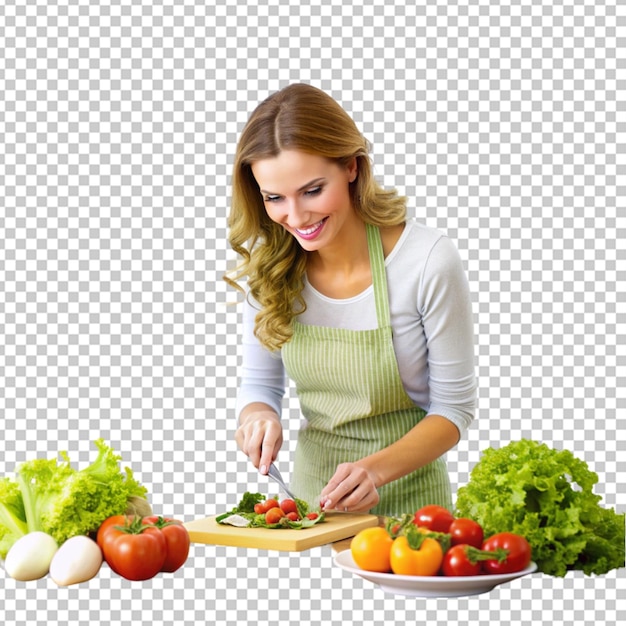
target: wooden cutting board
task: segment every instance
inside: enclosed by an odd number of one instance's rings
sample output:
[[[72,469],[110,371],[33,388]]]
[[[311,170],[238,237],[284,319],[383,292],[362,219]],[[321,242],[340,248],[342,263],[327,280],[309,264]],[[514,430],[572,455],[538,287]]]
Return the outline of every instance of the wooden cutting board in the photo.
[[[325,520],[310,528],[297,530],[292,529],[241,528],[218,524],[213,516],[184,523],[189,533],[192,542],[219,545],[296,552],[324,545],[354,536],[361,530],[379,524],[377,515],[327,512],[325,516]]]

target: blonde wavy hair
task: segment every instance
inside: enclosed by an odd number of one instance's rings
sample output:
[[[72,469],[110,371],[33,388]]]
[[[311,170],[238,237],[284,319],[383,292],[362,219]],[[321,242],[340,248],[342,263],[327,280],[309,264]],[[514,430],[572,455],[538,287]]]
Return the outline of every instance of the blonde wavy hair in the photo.
[[[380,226],[390,226],[402,223],[406,220],[406,201],[393,190],[385,190],[375,181],[369,156],[369,143],[358,130],[353,120],[336,101],[324,92],[308,84],[293,84],[275,93],[259,104],[250,117],[239,139],[233,166],[231,211],[229,217],[229,244],[242,259],[234,273],[223,278],[240,292],[245,290],[236,282],[246,276],[250,295],[261,305],[255,320],[255,335],[269,350],[277,350],[291,338],[293,317],[306,308],[302,293],[307,255],[292,235],[268,217],[258,185],[250,167],[257,161],[276,157],[283,150],[295,150],[323,157],[345,167],[355,158],[357,162],[357,178],[350,186],[351,205],[364,222]]]

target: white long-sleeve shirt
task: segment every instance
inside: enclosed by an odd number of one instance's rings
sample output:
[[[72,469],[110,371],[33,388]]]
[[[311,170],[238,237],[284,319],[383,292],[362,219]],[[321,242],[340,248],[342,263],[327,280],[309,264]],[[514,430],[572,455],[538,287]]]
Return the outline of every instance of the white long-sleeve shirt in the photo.
[[[468,284],[459,254],[452,241],[439,231],[409,219],[399,240],[385,260],[393,340],[400,375],[408,396],[429,414],[441,415],[454,423],[462,435],[473,420],[476,402],[476,389],[473,322]],[[286,378],[280,352],[273,353],[264,348],[254,336],[255,303],[245,302],[243,316],[242,363],[236,415],[250,402],[263,402],[272,406],[280,416],[286,385]],[[297,318],[301,323],[358,330],[377,328],[376,310],[372,285],[354,297],[339,300],[330,298],[317,291],[305,279],[304,296],[308,309]]]

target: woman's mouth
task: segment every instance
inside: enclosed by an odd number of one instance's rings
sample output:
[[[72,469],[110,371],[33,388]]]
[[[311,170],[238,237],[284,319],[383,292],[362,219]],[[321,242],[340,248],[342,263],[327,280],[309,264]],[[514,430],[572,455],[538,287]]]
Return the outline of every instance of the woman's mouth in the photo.
[[[328,218],[327,217],[312,225],[302,229],[294,229],[298,236],[305,240],[309,240],[313,239],[318,236],[322,229],[325,223]]]

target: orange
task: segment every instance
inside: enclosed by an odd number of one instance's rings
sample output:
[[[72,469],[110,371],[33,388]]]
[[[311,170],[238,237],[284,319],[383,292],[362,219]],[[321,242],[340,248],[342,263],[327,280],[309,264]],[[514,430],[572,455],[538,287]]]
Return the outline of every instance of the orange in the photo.
[[[382,572],[387,572],[391,571],[390,557],[391,547],[394,541],[385,528],[379,527],[371,527],[361,531],[352,539],[350,548],[352,556],[357,566],[361,569],[369,571]]]

